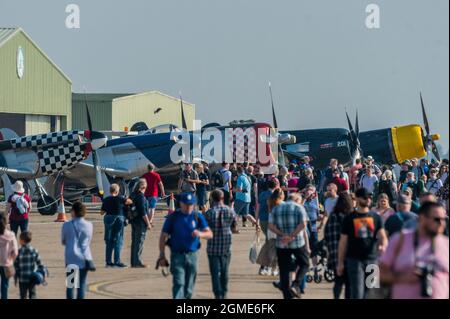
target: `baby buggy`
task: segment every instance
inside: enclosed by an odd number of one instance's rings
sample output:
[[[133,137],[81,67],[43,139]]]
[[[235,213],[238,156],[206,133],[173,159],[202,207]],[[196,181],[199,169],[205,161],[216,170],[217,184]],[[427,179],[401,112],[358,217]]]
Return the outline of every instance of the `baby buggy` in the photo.
[[[325,240],[320,240],[317,246],[317,253],[318,261],[316,267],[311,267],[309,272],[306,276],[306,281],[309,283],[313,282],[317,283],[321,283],[324,278],[328,283],[334,282],[335,276],[333,269],[328,268],[328,264],[327,259],[328,254],[325,242]]]

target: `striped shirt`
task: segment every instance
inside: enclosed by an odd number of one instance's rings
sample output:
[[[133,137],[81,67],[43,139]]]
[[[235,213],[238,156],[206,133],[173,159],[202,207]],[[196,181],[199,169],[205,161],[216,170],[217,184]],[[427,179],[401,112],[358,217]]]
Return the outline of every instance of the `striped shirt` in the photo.
[[[225,205],[221,204],[213,207],[206,212],[205,216],[208,222],[208,224],[213,233],[213,238],[208,240],[207,245],[207,255],[218,256],[230,253],[231,249],[232,239],[232,235],[231,228],[234,223],[236,223],[237,217],[233,209]]]
[[[18,256],[14,262],[15,272],[15,278],[17,278],[20,283],[28,283],[32,274],[39,268],[37,267],[43,267],[38,251],[33,247],[29,244],[23,246],[19,249]]]
[[[290,235],[301,224],[306,225],[306,212],[303,206],[297,204],[293,202],[284,202],[279,205],[273,208],[271,214],[269,214],[269,223],[275,226],[282,232],[287,235]],[[297,249],[303,247],[305,243],[303,235],[303,230],[287,245],[283,245],[282,241],[282,237],[277,235],[276,247],[278,248]]]

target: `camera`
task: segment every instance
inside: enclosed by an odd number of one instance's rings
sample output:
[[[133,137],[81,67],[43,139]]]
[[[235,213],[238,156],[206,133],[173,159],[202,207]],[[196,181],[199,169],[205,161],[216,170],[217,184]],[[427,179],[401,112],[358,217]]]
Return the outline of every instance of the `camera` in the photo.
[[[422,298],[423,297],[429,298],[432,297],[433,291],[432,285],[432,281],[434,273],[434,269],[433,265],[429,264],[426,265],[417,267],[417,273],[420,279],[421,291]]]

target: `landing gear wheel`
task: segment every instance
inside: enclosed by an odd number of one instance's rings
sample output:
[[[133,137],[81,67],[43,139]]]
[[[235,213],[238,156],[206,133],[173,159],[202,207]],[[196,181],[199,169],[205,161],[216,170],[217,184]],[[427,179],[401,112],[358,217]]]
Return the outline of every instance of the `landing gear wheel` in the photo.
[[[55,199],[49,196],[45,195],[43,197],[39,199],[37,203],[38,207],[38,211],[41,215],[46,216],[52,216],[56,214],[58,208],[58,204],[59,203],[55,202]]]
[[[327,269],[324,273],[324,277],[326,281],[330,283],[335,281],[335,275],[333,270]]]

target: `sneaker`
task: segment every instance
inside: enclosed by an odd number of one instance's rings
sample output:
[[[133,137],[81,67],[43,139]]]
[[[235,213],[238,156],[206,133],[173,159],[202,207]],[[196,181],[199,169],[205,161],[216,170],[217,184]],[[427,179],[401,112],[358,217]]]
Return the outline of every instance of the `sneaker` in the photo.
[[[279,271],[277,270],[272,270],[271,273],[272,276],[278,277],[279,275]]]
[[[291,288],[292,289],[294,289],[297,295],[298,295],[304,294],[304,292],[297,283],[292,283]]]
[[[105,267],[108,268],[114,267],[115,266],[114,263],[106,263]]]
[[[259,275],[264,276],[269,276],[270,274],[270,270],[269,270],[266,268],[262,268],[261,270],[260,268]]]
[[[295,298],[301,299],[301,294],[298,294],[295,288],[291,286],[289,290],[289,291],[292,295],[294,299]]]
[[[148,265],[143,264],[140,264],[132,266],[132,268],[148,268]]]
[[[114,264],[115,267],[120,268],[127,268],[129,267],[125,264],[121,262]]]
[[[280,282],[276,281],[272,282],[273,286],[277,289],[281,290],[281,286]]]

